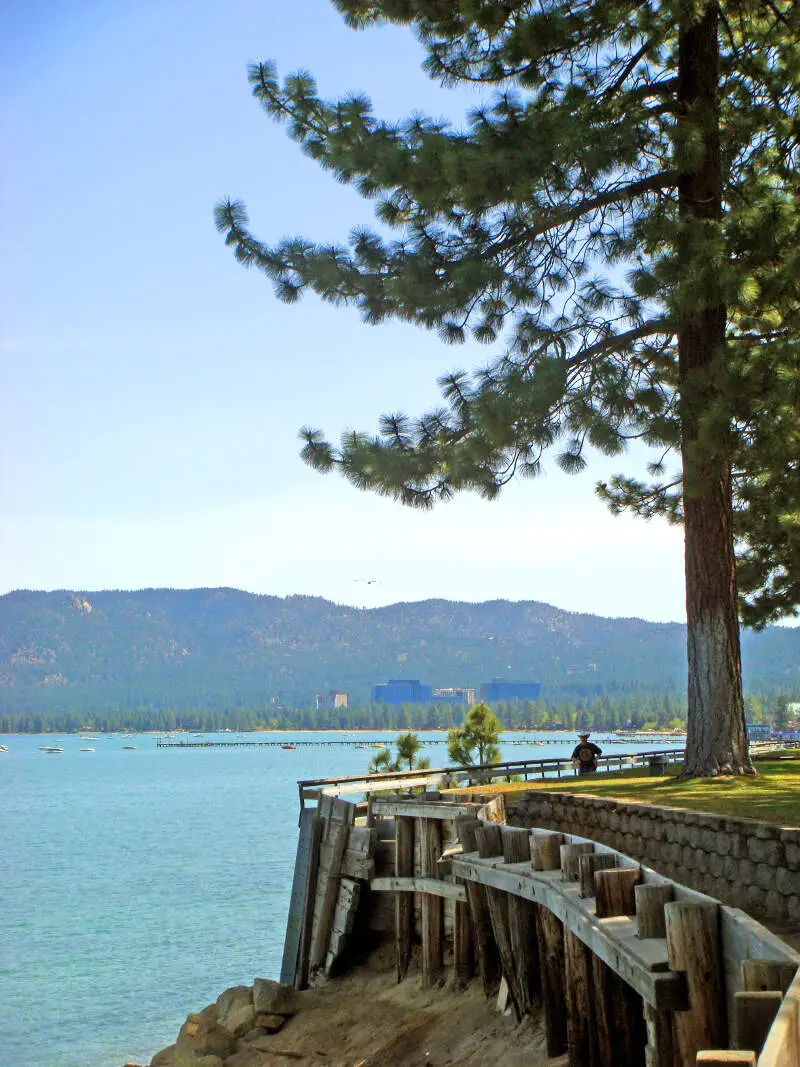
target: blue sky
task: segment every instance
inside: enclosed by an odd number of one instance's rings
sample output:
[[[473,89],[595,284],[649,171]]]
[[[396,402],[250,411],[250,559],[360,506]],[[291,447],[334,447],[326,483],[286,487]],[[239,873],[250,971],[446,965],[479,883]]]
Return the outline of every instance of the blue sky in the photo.
[[[328,97],[366,90],[380,115],[396,119],[416,109],[457,119],[478,97],[441,90],[420,72],[421,50],[408,30],[384,28],[358,33],[348,29],[327,0],[132,0],[28,0],[0,8],[0,132],[7,155],[0,177],[3,229],[0,299],[0,405],[4,442],[0,479],[0,593],[15,589],[231,586],[269,594],[307,593],[366,606],[437,596],[472,601],[500,598],[541,600],[574,611],[662,620],[684,619],[682,533],[662,523],[611,517],[592,492],[595,480],[626,467],[624,459],[600,461],[579,477],[567,477],[550,461],[541,480],[514,485],[492,504],[467,495],[425,514],[358,492],[338,477],[316,475],[299,460],[298,427],[317,425],[335,439],[346,426],[371,431],[384,410],[420,413],[438,400],[437,375],[486,361],[487,349],[443,347],[436,337],[404,324],[365,327],[354,310],[328,307],[311,295],[289,307],[277,302],[265,277],[238,266],[213,227],[213,205],[226,194],[246,201],[255,233],[271,241],[292,234],[341,241],[354,225],[371,221],[371,206],[316,167],[250,97],[246,64],[272,57],[282,73],[308,68]]]

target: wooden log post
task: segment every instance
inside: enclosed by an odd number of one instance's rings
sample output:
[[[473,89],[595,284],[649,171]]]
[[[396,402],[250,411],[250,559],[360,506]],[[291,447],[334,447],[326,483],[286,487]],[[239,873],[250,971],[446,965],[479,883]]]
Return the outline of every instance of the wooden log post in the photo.
[[[578,863],[580,890],[580,895],[585,898],[595,897],[595,875],[597,871],[615,868],[617,863],[617,856],[612,853],[591,853],[578,856]]]
[[[507,894],[508,916],[512,954],[515,968],[521,1015],[528,1015],[541,999],[541,982],[536,929],[536,904],[521,897]],[[503,854],[505,863],[531,863],[531,839],[529,830],[505,826],[502,830]]]
[[[695,1062],[698,1051],[723,1048],[728,1044],[724,995],[719,920],[719,905],[713,902],[673,901],[665,905],[666,931],[669,964],[671,969],[685,973],[689,1006],[687,1010],[673,1012],[674,1041],[677,1063],[688,1064]]]
[[[647,1062],[646,1047],[650,1041],[642,999],[620,977],[597,957],[591,961],[594,986],[594,1004],[597,1050],[597,1062],[604,1067],[615,1067],[620,1064],[644,1066]],[[607,918],[632,914],[634,907],[634,880],[642,876],[639,868],[616,869],[603,867],[594,873],[596,892],[596,915]],[[581,856],[578,863],[582,869],[588,862],[603,858],[603,853]],[[664,1067],[672,1067],[671,1061],[665,1061]],[[582,885],[585,871],[581,870]]]
[[[597,1034],[595,1018],[592,970],[592,952],[574,933],[564,928],[565,986],[567,994],[567,1060],[569,1067],[595,1067],[599,1064]]]
[[[635,886],[641,879],[641,869],[637,867],[605,870],[597,870],[594,875],[596,903],[596,916],[602,918],[622,915],[633,916],[636,908],[634,893]]]
[[[561,866],[561,857],[560,850],[563,843],[563,834],[557,832],[537,831],[532,834],[531,847],[531,865],[533,870],[537,871],[558,870]]]
[[[579,881],[579,868],[578,864],[580,855],[594,853],[594,844],[590,842],[581,842],[575,844],[561,845],[560,850],[560,864],[564,881],[575,882]]]
[[[751,1050],[759,1054],[783,1000],[783,992],[779,990],[738,991],[734,993],[733,1039],[731,1043],[736,1050]]]
[[[485,888],[481,885],[471,881],[466,881],[467,904],[471,926],[475,953],[484,991],[487,998],[495,995],[500,977],[500,965],[498,949],[494,938]],[[457,817],[455,821],[456,832],[464,853],[477,852],[476,830],[482,825],[477,819],[466,817]]]
[[[645,1003],[643,1007],[643,1011],[647,1037],[647,1044],[645,1050],[645,1061],[646,1067],[675,1067],[673,1032],[671,1012],[659,1010]]]
[[[643,1067],[646,1063],[646,1048],[648,1037],[641,998],[609,967],[598,956],[592,956],[592,976],[594,992],[594,1006],[598,1053],[598,1063],[604,1067]]]
[[[453,980],[455,989],[464,989],[473,976],[473,943],[469,912],[467,903],[454,901],[453,924]]]
[[[559,1056],[567,1051],[567,1033],[566,990],[563,925],[546,907],[538,907],[536,914],[536,924],[541,972],[542,1000],[547,1054],[551,1057]]]
[[[494,939],[498,949],[501,973],[508,986],[509,994],[518,1020],[522,1019],[521,996],[516,970],[509,918],[509,896],[501,890],[485,887],[486,896]],[[490,858],[503,855],[503,837],[501,827],[496,824],[482,824],[476,831],[476,840],[480,858]]]
[[[422,921],[422,985],[424,989],[430,989],[441,981],[443,972],[443,957],[444,913],[442,897],[429,893],[423,893],[421,905]],[[419,819],[421,870],[422,877],[438,878],[438,862],[442,849],[441,823],[434,819]]]
[[[412,954],[414,893],[399,890],[395,895],[395,949],[397,982],[402,981],[408,970]],[[395,820],[395,876],[400,877],[413,877],[414,869],[414,819],[404,816],[397,816]]]
[[[664,911],[664,906],[673,899],[673,888],[672,883],[649,883],[636,885],[634,890],[637,924],[637,933],[640,938],[666,938],[666,929]]]

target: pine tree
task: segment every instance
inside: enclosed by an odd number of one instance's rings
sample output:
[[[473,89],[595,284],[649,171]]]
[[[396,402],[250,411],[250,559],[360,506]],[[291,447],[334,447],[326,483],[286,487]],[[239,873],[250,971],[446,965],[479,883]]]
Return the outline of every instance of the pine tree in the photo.
[[[480,703],[473,706],[466,715],[463,725],[448,732],[448,756],[451,761],[463,766],[470,766],[498,762],[500,758],[500,751],[498,747],[499,735],[503,726],[487,704]]]
[[[316,430],[303,430],[305,460],[321,472],[337,468],[355,485],[423,508],[467,488],[492,499],[512,476],[536,477],[548,450],[566,472],[583,469],[590,447],[615,456],[634,438],[655,449],[648,482],[623,476],[599,487],[612,508],[684,523],[688,662],[687,774],[751,773],[744,727],[737,605],[736,547],[741,559],[741,604],[744,620],[758,625],[794,610],[800,594],[798,403],[800,398],[798,204],[798,129],[800,6],[791,0],[399,0],[333,0],[353,27],[383,21],[413,25],[427,53],[426,71],[444,84],[478,83],[494,89],[493,99],[474,109],[464,130],[418,115],[396,125],[377,120],[362,95],[330,103],[319,98],[310,75],[298,74],[280,84],[272,63],[250,68],[252,92],[311,157],[377,203],[377,217],[398,239],[358,229],[347,246],[328,246],[297,238],[272,247],[253,237],[241,201],[218,205],[216,222],[240,262],[266,272],[282,300],[293,301],[308,287],[332,303],[355,304],[370,324],[394,317],[437,330],[446,343],[472,336],[501,350],[481,371],[442,377],[443,406],[414,420],[400,413],[382,416],[378,435],[350,432],[334,447]],[[680,455],[680,471],[669,470],[669,455]]]

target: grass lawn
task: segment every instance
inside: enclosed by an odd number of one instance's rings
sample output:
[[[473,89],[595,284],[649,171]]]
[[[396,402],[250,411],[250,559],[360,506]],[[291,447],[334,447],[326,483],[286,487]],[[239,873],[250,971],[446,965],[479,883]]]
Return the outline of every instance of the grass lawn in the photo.
[[[555,780],[506,783],[497,783],[474,790],[480,793],[537,790],[586,794],[611,799],[651,804],[655,806],[680,808],[776,823],[782,826],[800,827],[800,758],[770,759],[756,760],[757,775],[678,781],[679,764],[672,775],[664,777],[643,776],[640,769]]]

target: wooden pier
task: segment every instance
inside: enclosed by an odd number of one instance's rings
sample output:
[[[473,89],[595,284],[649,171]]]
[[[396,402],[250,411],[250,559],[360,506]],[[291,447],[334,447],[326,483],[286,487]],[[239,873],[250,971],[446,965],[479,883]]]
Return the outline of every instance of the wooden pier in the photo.
[[[486,994],[511,1007],[519,1019],[536,1012],[543,1018],[548,1056],[564,1055],[571,1067],[719,1067],[723,1064],[795,1067],[800,1061],[800,956],[745,913],[670,880],[617,851],[576,835],[506,826],[502,796],[479,800],[468,794],[428,792],[414,795],[373,796],[358,806],[322,793],[317,807],[304,807],[281,979],[302,989],[312,974],[331,971],[349,938],[364,934],[386,897],[393,903],[392,920],[398,982],[416,973],[424,987],[433,991],[444,981],[463,986],[476,970]]]

